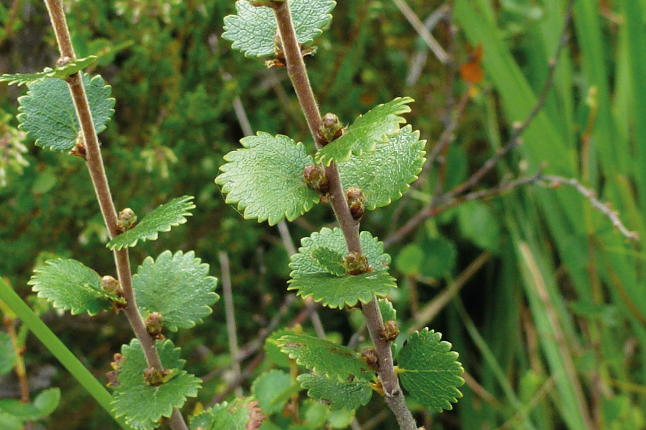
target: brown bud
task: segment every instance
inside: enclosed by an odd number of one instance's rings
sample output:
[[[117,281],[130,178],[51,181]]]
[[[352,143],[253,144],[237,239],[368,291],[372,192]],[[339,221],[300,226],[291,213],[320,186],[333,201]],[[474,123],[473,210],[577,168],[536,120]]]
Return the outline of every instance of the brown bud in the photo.
[[[321,137],[325,142],[325,143],[329,143],[340,137],[343,133],[344,128],[339,119],[335,114],[331,113],[327,113],[322,119],[321,123],[319,127],[319,133]]]
[[[343,265],[345,269],[346,274],[353,275],[357,275],[365,273],[372,271],[371,267],[368,263],[367,258],[365,255],[354,252],[350,252],[343,260]]]
[[[163,372],[158,369],[154,367],[149,367],[144,370],[144,385],[157,386],[161,385],[164,381],[164,376]]]
[[[389,320],[384,323],[384,331],[379,336],[385,341],[391,342],[395,340],[398,336],[400,332],[399,331],[397,324],[394,320]]]
[[[379,361],[375,349],[371,348],[367,348],[362,351],[361,356],[362,359],[371,370],[375,371],[379,371]]]
[[[329,183],[324,170],[318,166],[314,165],[307,165],[303,170],[303,174],[304,182],[312,189],[322,194],[326,194],[329,190]]]
[[[107,293],[107,294],[116,295],[120,297],[122,296],[122,291],[119,282],[113,277],[108,275],[101,278],[101,282],[103,291]]]
[[[111,366],[113,370],[118,371],[123,363],[124,361],[124,357],[123,355],[119,353],[115,353],[113,357],[114,362],[111,362]]]
[[[349,187],[346,193],[348,204],[351,214],[356,221],[360,220],[364,213],[365,208],[365,204],[367,200],[365,195],[362,190],[356,187]]]
[[[160,335],[162,331],[163,327],[163,319],[162,315],[158,312],[152,312],[146,317],[145,322],[146,328],[149,334],[154,337]]]
[[[107,382],[106,386],[115,388],[119,386],[121,384],[118,382],[118,378],[119,372],[117,371],[111,371],[106,373]]]
[[[117,225],[118,229],[122,232],[132,229],[135,225],[137,221],[137,217],[133,210],[129,208],[126,208],[119,213]]]

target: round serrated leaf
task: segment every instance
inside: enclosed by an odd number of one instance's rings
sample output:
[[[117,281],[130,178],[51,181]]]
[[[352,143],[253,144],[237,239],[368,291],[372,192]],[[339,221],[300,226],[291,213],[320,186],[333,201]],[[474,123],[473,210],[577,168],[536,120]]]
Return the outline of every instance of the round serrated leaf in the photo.
[[[255,136],[251,136],[241,139],[244,148],[231,152],[225,156],[226,164],[220,167],[221,173],[216,179],[216,183],[222,186],[222,191],[227,194],[226,203],[236,203],[239,209],[244,211],[244,218],[258,218],[258,223],[267,220],[271,226],[286,218],[291,221],[310,210],[319,200],[319,195],[305,184],[302,173],[306,166],[313,164],[312,158],[307,155],[302,144],[296,143],[287,136],[278,135],[274,137],[267,133],[260,132]]]
[[[454,243],[443,237],[437,237],[428,240],[424,240],[421,245],[424,251],[425,259],[420,269],[422,275],[435,278],[443,276],[452,271],[455,265],[457,256],[457,251]]]
[[[28,95],[18,98],[20,105],[18,118],[20,122],[19,128],[27,132],[28,136],[36,140],[36,145],[55,151],[70,151],[75,145],[80,131],[80,127],[68,85],[63,79],[52,78],[30,84]],[[89,103],[94,125],[97,133],[102,132],[114,111],[115,100],[110,97],[111,89],[99,75],[90,79],[89,75],[82,73],[83,82]]]
[[[277,24],[272,10],[267,7],[254,7],[248,0],[238,0],[236,4],[237,14],[224,17],[224,26],[225,32],[221,35],[225,39],[233,42],[232,47],[241,51],[247,56],[255,56],[260,57],[274,55],[274,36],[277,32]],[[290,0],[289,4],[297,40],[301,45],[309,42],[322,33],[322,29],[331,19],[330,13],[336,4],[334,0]]]
[[[390,255],[383,253],[383,244],[371,236],[369,232],[361,232],[360,239],[364,253],[373,269],[371,272],[353,276],[349,275],[338,276],[338,272],[331,272],[331,269],[343,263],[343,256],[347,254],[347,250],[342,231],[338,228],[331,230],[326,228],[302,240],[302,246],[297,254],[293,255],[289,266],[293,269],[288,290],[298,290],[298,294],[304,298],[311,296],[314,300],[332,308],[339,308],[345,306],[354,306],[359,302],[368,303],[375,295],[385,297],[390,289],[396,287],[395,279],[388,274],[387,269],[390,262]],[[321,248],[329,250],[325,253],[321,252]]]
[[[134,247],[139,240],[157,240],[159,232],[166,232],[171,230],[171,227],[186,223],[186,216],[192,215],[189,211],[196,208],[192,201],[194,197],[190,196],[184,196],[175,199],[165,204],[161,205],[148,214],[133,228],[123,233],[116,237],[107,244],[107,247],[112,250],[116,248],[119,250],[125,247]]]
[[[329,403],[331,410],[337,410],[342,408],[351,409],[355,409],[366,404],[370,401],[372,394],[372,388],[367,381],[359,379],[355,379],[351,382],[344,382],[328,379],[327,377],[310,374],[303,374],[297,378],[303,388],[308,390],[308,396],[315,399],[319,399]]]
[[[196,430],[200,428],[204,430],[241,430],[256,429],[265,418],[257,406],[258,402],[249,398],[238,398],[230,404],[226,402],[217,404],[191,419],[191,430]]]
[[[356,379],[371,380],[375,375],[358,356],[355,352],[348,348],[320,338],[304,335],[285,335],[279,339],[278,343],[282,351],[287,354],[298,363],[312,370],[319,375],[326,375],[330,378],[346,381]]]
[[[292,384],[290,375],[283,371],[279,370],[270,370],[257,378],[252,385],[252,393],[259,403],[260,408],[268,415],[274,414],[280,412],[285,405],[287,399],[281,402],[273,402],[282,393],[290,388]]]
[[[397,134],[389,138],[387,142],[378,143],[373,152],[365,152],[360,155],[352,157],[348,162],[338,164],[338,168],[344,188],[357,187],[363,191],[367,199],[365,205],[366,209],[372,210],[378,207],[383,207],[400,198],[421,171],[425,161],[424,154],[425,140],[419,140],[419,131],[412,131],[411,125],[405,127]]]
[[[399,115],[411,111],[407,104],[413,102],[412,98],[405,97],[395,99],[388,103],[379,105],[362,116],[358,117],[342,136],[320,149],[316,154],[315,158],[317,163],[323,163],[328,167],[332,161],[341,162],[347,162],[353,155],[360,155],[364,152],[370,152],[375,150],[377,143],[387,143],[390,137],[400,132],[400,124],[405,123],[405,119]]]
[[[125,416],[127,423],[135,428],[145,430],[156,428],[159,420],[163,417],[170,417],[174,408],[181,408],[184,404],[187,397],[195,397],[201,385],[200,379],[182,370],[185,361],[180,358],[180,349],[175,347],[169,339],[163,342],[157,341],[156,346],[164,369],[179,369],[178,374],[168,381],[158,386],[145,385],[143,371],[148,367],[141,345],[137,339],[133,339],[130,344],[122,347],[123,362],[120,367],[118,378],[119,385],[116,387],[113,404],[116,417]]]
[[[464,379],[460,377],[465,371],[457,360],[459,354],[451,350],[451,344],[441,340],[441,334],[425,328],[420,332],[414,332],[401,348],[398,357],[397,370],[402,386],[409,391],[410,395],[426,408],[438,410],[449,410],[453,408],[450,402],[456,403],[458,398],[463,397],[457,387],[464,385]]]
[[[39,296],[44,298],[51,302],[55,308],[70,310],[73,315],[87,312],[91,315],[95,315],[99,312],[112,309],[112,301],[124,302],[115,295],[108,294],[103,291],[100,277],[95,271],[72,259],[58,259],[48,261],[42,266],[34,270],[35,274],[28,283]]]
[[[150,257],[146,258],[133,278],[133,286],[138,307],[143,314],[155,312],[160,313],[163,319],[163,325],[172,331],[182,328],[191,328],[212,312],[211,307],[220,297],[214,292],[217,282],[217,278],[208,276],[209,264],[202,264],[200,259],[194,257],[194,251],[184,253],[180,251],[173,255],[170,251],[165,251],[155,261]]]

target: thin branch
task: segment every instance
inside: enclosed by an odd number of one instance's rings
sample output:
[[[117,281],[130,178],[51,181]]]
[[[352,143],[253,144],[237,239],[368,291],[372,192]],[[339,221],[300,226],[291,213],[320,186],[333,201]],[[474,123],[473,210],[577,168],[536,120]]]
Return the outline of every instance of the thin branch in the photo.
[[[393,1],[415,30],[428,46],[442,64],[448,61],[448,55],[420,20],[419,18],[412,10],[404,0],[393,0]]]
[[[110,190],[102,158],[98,139],[95,129],[88,101],[80,73],[76,73],[67,79],[68,84],[79,121],[86,151],[86,162],[99,204],[104,221],[108,229],[110,238],[114,238],[120,233],[117,223],[117,216]],[[124,297],[128,304],[124,311],[136,336],[141,344],[148,366],[164,370],[152,337],[148,333],[143,320],[138,310],[132,285],[132,276],[130,268],[128,248],[113,251],[119,280]],[[75,56],[61,0],[45,0],[60,51],[62,60],[67,61],[74,60]],[[174,411],[170,420],[173,430],[189,430],[178,411]]]
[[[317,147],[321,147],[326,143],[318,132],[321,121],[320,115],[297,40],[291,17],[288,2],[281,2],[273,6],[284,51],[288,73],[291,79],[307,122]],[[416,430],[417,427],[411,413],[408,409],[394,369],[390,342],[383,339],[380,335],[383,330],[383,321],[375,296],[370,302],[362,306],[362,310],[373,341],[380,365],[379,375],[384,389],[386,402],[395,415],[402,430]],[[363,254],[359,237],[358,222],[354,220],[350,213],[337,168],[335,162],[325,169],[330,187],[330,201],[342,232],[349,252],[355,252],[359,255]]]
[[[235,376],[239,377],[241,372],[240,363],[237,358],[239,354],[237,336],[231,281],[228,254],[224,251],[219,252],[219,257],[222,273],[223,292],[229,344],[232,360],[232,368]],[[242,397],[242,390],[239,387],[235,389],[237,397]]]
[[[542,179],[547,182],[548,182],[551,187],[558,187],[561,183],[572,187],[588,200],[593,207],[605,215],[612,223],[627,239],[637,241],[639,240],[639,236],[638,232],[628,230],[619,218],[619,212],[612,209],[610,203],[605,204],[598,199],[594,190],[587,188],[575,179],[570,179],[554,175],[545,175]]]
[[[19,344],[15,329],[15,324],[16,320],[8,315],[4,314],[3,321],[7,329],[8,333],[14,353],[16,362],[14,369],[19,381],[21,392],[21,401],[27,403],[30,401],[30,396],[24,361],[24,351]]]
[[[278,227],[282,242],[290,257],[298,252],[296,248],[292,239],[287,225],[285,221],[281,220],[277,225]]]

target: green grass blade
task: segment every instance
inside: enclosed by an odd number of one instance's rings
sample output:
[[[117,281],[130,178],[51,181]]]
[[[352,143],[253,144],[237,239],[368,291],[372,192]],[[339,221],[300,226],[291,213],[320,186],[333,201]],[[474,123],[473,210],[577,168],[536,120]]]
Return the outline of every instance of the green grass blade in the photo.
[[[113,399],[111,395],[105,388],[69,350],[57,337],[24,302],[6,282],[0,276],[0,297],[15,313],[18,317],[36,336],[59,361],[97,401],[119,424],[123,429],[132,429],[125,421],[124,417],[116,418],[113,413],[111,403]]]

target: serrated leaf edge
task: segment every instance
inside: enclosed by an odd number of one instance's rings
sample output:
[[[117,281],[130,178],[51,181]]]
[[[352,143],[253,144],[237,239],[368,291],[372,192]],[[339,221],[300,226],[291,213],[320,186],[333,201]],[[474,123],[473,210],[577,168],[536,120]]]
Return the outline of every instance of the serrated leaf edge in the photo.
[[[314,158],[317,163],[322,163],[326,166],[329,166],[335,160],[337,163],[346,162],[354,155],[358,156],[366,152],[372,152],[375,150],[377,143],[388,143],[389,137],[396,134],[400,131],[401,127],[397,127],[399,128],[391,134],[386,134],[373,140],[366,149],[360,148],[358,150],[348,149],[347,154],[337,159],[333,159],[328,156],[326,158],[326,152],[321,155],[321,150],[317,151]],[[393,113],[388,114],[388,116],[395,116],[394,122],[398,124],[405,124],[408,120],[398,115],[411,112],[411,108],[407,104],[414,102],[414,99],[407,97],[397,97],[389,102],[380,104],[374,107],[369,111],[364,114],[358,116],[353,123],[353,124],[371,111],[375,109],[397,100],[401,100],[399,106],[402,108]],[[323,147],[322,149],[340,141],[338,139]],[[348,127],[349,132],[352,126]]]
[[[185,209],[186,212],[180,214],[181,220],[175,223],[170,223],[163,229],[157,229],[154,233],[144,236],[136,238],[128,243],[120,246],[113,243],[120,235],[116,236],[105,246],[111,250],[119,250],[136,246],[139,240],[143,242],[150,240],[157,240],[159,236],[159,233],[171,231],[173,227],[185,224],[188,220],[184,217],[189,216],[193,216],[193,214],[187,211],[197,208],[195,204],[192,202]],[[183,199],[177,203],[186,203],[194,199],[194,196],[184,196],[176,199]],[[152,213],[162,205],[162,204],[144,216],[141,222],[143,222],[150,213]],[[164,204],[172,202],[174,199]],[[133,230],[137,227],[136,225]]]
[[[91,55],[86,57],[75,60],[67,64],[54,68],[56,69],[46,68],[44,71],[35,73],[26,73],[6,74],[0,75],[0,82],[6,82],[10,86],[16,84],[17,86],[26,85],[28,86],[36,82],[42,81],[48,78],[58,78],[63,79],[87,67],[95,62],[99,57],[95,55]]]

